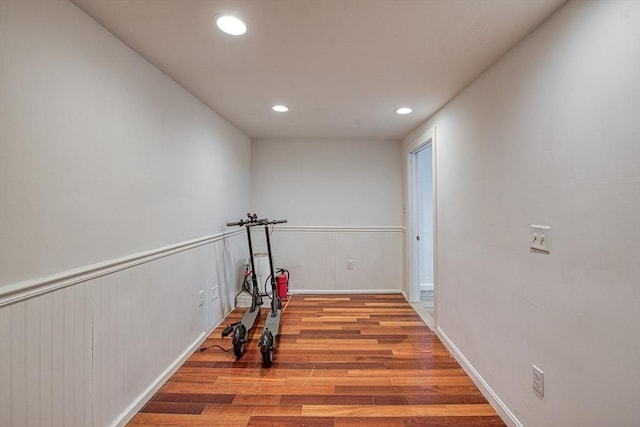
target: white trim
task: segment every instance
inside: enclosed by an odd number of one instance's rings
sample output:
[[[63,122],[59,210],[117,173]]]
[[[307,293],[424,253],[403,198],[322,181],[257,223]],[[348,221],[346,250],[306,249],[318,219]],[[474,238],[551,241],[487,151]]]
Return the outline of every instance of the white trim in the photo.
[[[435,326],[433,318],[422,304],[420,301],[416,303],[409,303],[427,326],[428,326],[431,331],[435,330]]]
[[[420,291],[433,291],[434,289],[434,284],[432,283],[420,283]]]
[[[111,426],[125,426],[142,408],[164,384],[188,359],[193,352],[212,334],[215,329],[223,323],[234,308],[232,306],[231,310],[222,316],[222,320],[207,333],[204,332],[181,354],[128,406],[111,424]]]
[[[435,138],[435,126],[427,128],[424,132],[406,139],[408,151],[413,152],[417,151],[421,146],[426,143],[424,142]]]
[[[309,290],[305,289],[301,290],[291,290],[290,288],[289,293],[291,295],[308,295],[321,294],[326,295],[341,294],[339,295],[346,294],[405,294],[401,289],[365,289],[351,290],[339,289],[329,290],[325,289],[317,290]]]
[[[415,213],[415,204],[417,200],[417,190],[415,185],[416,179],[416,158],[415,154],[418,149],[415,151],[409,151],[407,159],[408,164],[407,173],[407,189],[408,199],[407,204],[408,208],[407,219],[407,236],[408,274],[408,288],[409,302],[419,302],[419,292],[415,289],[415,285],[418,280],[416,275],[418,270],[417,260],[416,262],[417,252],[416,234],[417,228],[417,219]]]
[[[409,302],[420,302],[420,290],[418,284],[417,244],[415,238],[418,227],[414,206],[417,199],[417,189],[415,188],[416,172],[416,153],[429,145],[432,147],[433,206],[433,237],[434,287],[437,294],[437,225],[436,206],[437,202],[436,185],[437,180],[436,173],[436,127],[431,127],[416,137],[411,139],[407,145],[407,169],[406,173],[407,193],[407,233],[408,277],[407,290],[410,297]],[[434,295],[434,304],[437,299],[437,295]],[[437,316],[437,306],[434,309]]]
[[[210,334],[204,332],[181,354],[129,405],[110,425],[113,426],[124,426],[130,421],[161,387],[180,367],[189,357],[206,339]]]
[[[436,333],[447,348],[464,370],[487,399],[491,405],[498,413],[504,422],[511,427],[523,427],[523,425],[516,417],[482,377],[469,361],[439,326],[436,329]]]
[[[432,129],[431,145],[432,143],[432,165],[433,187],[433,192],[432,196],[433,200],[433,257],[434,301],[434,314],[433,318],[435,327],[439,326],[439,271],[439,242],[438,238],[439,234],[438,230],[438,211],[437,207],[438,201],[438,191],[437,158],[438,154],[437,131],[435,125]]]
[[[405,232],[406,228],[402,226],[277,226],[274,230],[281,231],[289,231],[312,232]]]
[[[123,426],[127,424],[158,391],[171,377],[189,358],[193,352],[205,342],[215,329],[227,320],[227,316],[234,310],[233,306],[222,318],[222,320],[207,333],[201,333],[196,340],[171,363],[139,396],[110,424],[113,426]]]
[[[59,289],[81,283],[171,255],[215,242],[241,233],[243,229],[239,229],[186,241],[163,247],[90,265],[43,278],[29,280],[0,288],[0,307]]]

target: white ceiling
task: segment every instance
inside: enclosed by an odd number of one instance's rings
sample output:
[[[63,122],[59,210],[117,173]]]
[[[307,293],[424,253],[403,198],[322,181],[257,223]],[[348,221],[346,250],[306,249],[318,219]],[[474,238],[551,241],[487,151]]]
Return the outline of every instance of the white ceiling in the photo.
[[[254,138],[400,139],[435,112],[555,11],[566,0],[72,0],[84,11],[222,116]],[[221,12],[234,13],[245,21],[249,31],[243,36],[230,36],[220,32],[211,22],[211,17]],[[278,102],[290,106],[289,113],[275,113],[270,108]],[[393,112],[400,106],[411,106],[415,112],[405,117]]]

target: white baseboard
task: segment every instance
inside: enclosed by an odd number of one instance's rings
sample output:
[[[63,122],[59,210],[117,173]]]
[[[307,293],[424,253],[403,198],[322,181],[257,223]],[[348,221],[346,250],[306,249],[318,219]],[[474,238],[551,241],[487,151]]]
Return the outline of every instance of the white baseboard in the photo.
[[[474,383],[480,390],[487,399],[491,405],[498,413],[504,422],[511,427],[523,427],[523,425],[510,410],[506,405],[492,389],[468,360],[440,327],[437,326],[436,333],[441,340]]]
[[[224,315],[222,320],[208,332],[204,332],[182,353],[144,390],[112,423],[111,426],[125,426],[142,408],[164,384],[180,367],[189,357],[226,318],[230,312]]]
[[[435,327],[435,321],[433,317],[419,301],[418,303],[412,302],[408,303],[413,307],[414,311],[418,314],[423,321],[429,328],[429,329],[433,331]]]
[[[209,334],[203,332],[176,360],[172,363],[148,386],[146,390],[142,393],[113,421],[112,426],[125,426],[142,408],[160,388],[178,369],[188,358],[194,350],[203,343]]]
[[[332,289],[309,290],[292,290],[290,289],[288,294],[295,295],[325,294],[388,294],[403,293],[402,289],[362,289],[352,290],[338,289],[330,290]]]
[[[420,291],[433,291],[434,289],[434,284],[432,283],[421,283],[420,286]]]

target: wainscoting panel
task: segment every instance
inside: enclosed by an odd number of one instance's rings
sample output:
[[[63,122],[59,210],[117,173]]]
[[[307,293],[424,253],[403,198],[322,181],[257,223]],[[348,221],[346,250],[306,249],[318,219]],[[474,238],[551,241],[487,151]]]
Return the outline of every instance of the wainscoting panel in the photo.
[[[403,286],[403,265],[402,240],[403,236],[401,232],[383,231],[377,230],[373,232],[337,232],[335,244],[336,262],[336,290],[363,291],[388,291],[393,290],[400,291]],[[347,269],[347,260],[353,261],[353,269]]]
[[[403,283],[403,227],[290,227],[278,226],[272,236],[272,244],[276,257],[276,265],[288,269],[292,275],[290,289],[292,293],[328,292],[401,291]],[[347,269],[347,260],[353,260],[353,270]]]
[[[232,233],[227,237],[220,235],[201,244],[163,254],[159,250],[152,259],[94,275],[86,280],[48,291],[33,283],[34,295],[20,293],[20,299],[0,306],[0,425],[14,427],[30,425],[47,426],[99,426],[123,424],[145,401],[187,351],[191,351],[224,317],[233,307],[236,283],[235,268],[241,256],[246,257],[246,243],[241,233]],[[47,287],[50,280],[42,280]],[[103,268],[110,269],[108,261]]]
[[[91,342],[92,336],[91,323],[92,297],[90,288],[85,286],[74,286],[0,308],[0,408],[0,426],[47,425],[83,426],[92,425],[92,385]]]

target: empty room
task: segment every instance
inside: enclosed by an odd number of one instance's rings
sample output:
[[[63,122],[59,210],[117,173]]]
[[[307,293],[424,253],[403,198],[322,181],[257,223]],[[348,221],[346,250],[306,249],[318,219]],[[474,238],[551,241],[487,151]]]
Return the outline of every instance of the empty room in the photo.
[[[0,0],[0,426],[389,426],[639,427],[640,423],[640,0]]]

